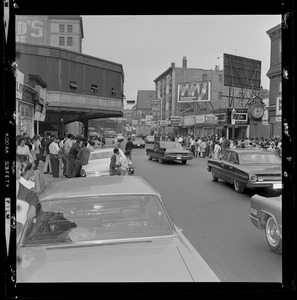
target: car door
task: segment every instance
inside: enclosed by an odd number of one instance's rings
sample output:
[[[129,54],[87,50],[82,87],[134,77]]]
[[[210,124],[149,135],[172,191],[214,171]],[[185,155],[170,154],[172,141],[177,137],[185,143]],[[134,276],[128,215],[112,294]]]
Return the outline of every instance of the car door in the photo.
[[[228,160],[225,162],[224,167],[224,173],[226,177],[225,180],[228,182],[233,183],[234,178],[238,177],[237,176],[237,168],[236,161],[238,161],[238,157],[236,152],[232,151],[229,151]]]
[[[215,172],[217,177],[223,180],[226,180],[227,177],[225,169],[227,167],[225,166],[228,161],[228,159],[230,152],[229,150],[226,150],[223,156],[218,162]]]

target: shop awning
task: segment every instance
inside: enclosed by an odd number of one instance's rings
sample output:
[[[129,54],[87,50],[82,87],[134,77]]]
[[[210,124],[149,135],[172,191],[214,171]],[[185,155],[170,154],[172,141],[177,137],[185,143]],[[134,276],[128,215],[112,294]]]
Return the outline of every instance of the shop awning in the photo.
[[[215,129],[221,130],[226,126],[217,126],[219,127],[215,127]]]

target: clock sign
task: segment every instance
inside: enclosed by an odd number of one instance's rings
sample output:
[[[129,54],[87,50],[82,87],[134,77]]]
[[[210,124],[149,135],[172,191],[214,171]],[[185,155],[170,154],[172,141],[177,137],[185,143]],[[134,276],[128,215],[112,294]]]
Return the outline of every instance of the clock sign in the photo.
[[[263,105],[259,104],[255,104],[251,106],[248,111],[250,119],[256,120],[260,120],[263,117],[264,113],[264,109]]]

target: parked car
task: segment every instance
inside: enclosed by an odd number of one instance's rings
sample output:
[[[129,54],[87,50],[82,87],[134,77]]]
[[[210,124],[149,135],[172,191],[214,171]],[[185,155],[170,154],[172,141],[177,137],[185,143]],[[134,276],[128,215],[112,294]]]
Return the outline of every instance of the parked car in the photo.
[[[155,140],[155,137],[153,135],[149,135],[145,137],[147,138],[145,140],[147,144],[154,144]]]
[[[98,176],[109,175],[109,173],[110,159],[114,152],[113,151],[114,148],[110,147],[111,148],[97,148],[92,152],[90,154],[88,164],[82,166],[81,175],[83,177]],[[119,149],[120,153],[120,156],[123,157],[124,155],[122,149]]]
[[[259,188],[272,188],[281,191],[282,187],[282,178],[281,161],[280,157],[273,152],[261,149],[231,148],[233,149],[227,149],[224,155],[221,159],[217,159],[209,158],[207,162],[207,170],[211,173],[212,179],[215,183],[220,179],[233,184],[236,192],[243,193],[246,188],[252,189]]]
[[[105,138],[115,138],[116,134],[116,132],[114,131],[109,130],[108,132],[108,130],[103,132],[105,133],[103,134]]]
[[[134,137],[132,141],[133,145],[133,148],[145,148],[146,143],[145,142],[141,137]]]
[[[143,178],[136,176],[101,176],[103,177],[74,178],[53,182],[40,197],[41,208],[37,213],[34,222],[24,221],[23,228],[17,239],[17,282],[73,282],[190,282],[218,282],[219,279],[177,226],[171,220],[159,193],[150,186]],[[26,219],[26,211],[23,218]]]
[[[190,160],[194,158],[192,152],[183,148],[181,144],[177,142],[167,141],[158,141],[154,143],[154,148],[147,148],[146,151],[149,160],[155,159],[159,161],[159,163],[163,163],[169,161],[179,161],[183,163],[181,164],[186,164],[188,160]]]
[[[249,216],[253,225],[260,230],[264,229],[265,235],[266,240],[269,246],[274,252],[278,253],[282,253],[282,196],[266,198],[256,194],[251,197],[250,212]]]

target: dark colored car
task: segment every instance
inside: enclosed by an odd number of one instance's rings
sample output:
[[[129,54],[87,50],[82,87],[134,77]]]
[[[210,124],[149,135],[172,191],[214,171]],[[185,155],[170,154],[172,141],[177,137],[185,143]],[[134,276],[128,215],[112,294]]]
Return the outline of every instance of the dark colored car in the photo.
[[[221,160],[210,158],[207,162],[207,170],[211,173],[212,179],[215,183],[220,179],[234,185],[234,189],[239,193],[243,193],[246,188],[254,189],[255,188],[270,188],[278,190],[282,190],[282,179],[281,158],[273,152],[261,149],[255,149],[236,148],[232,149],[227,149]]]
[[[249,216],[253,225],[260,230],[264,229],[265,233],[266,240],[269,246],[274,252],[278,253],[282,253],[282,196],[274,197],[270,197],[268,198],[257,195],[251,196],[250,214]]]
[[[167,161],[181,161],[184,165],[189,160],[193,159],[193,155],[192,152],[183,148],[180,143],[176,142],[168,141],[159,141],[154,144],[154,148],[153,149],[149,148],[145,149],[149,160],[156,159],[161,163],[163,163]]]

